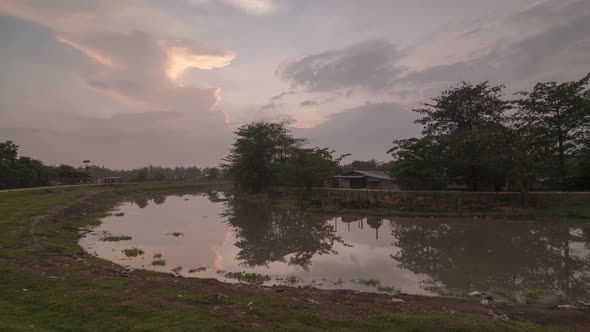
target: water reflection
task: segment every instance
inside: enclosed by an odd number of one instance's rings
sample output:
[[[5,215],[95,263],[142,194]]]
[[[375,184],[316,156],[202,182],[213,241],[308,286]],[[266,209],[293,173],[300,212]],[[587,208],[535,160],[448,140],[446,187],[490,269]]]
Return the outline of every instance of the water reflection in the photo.
[[[374,217],[312,215],[296,210],[283,209],[271,204],[230,198],[216,191],[189,195],[145,198],[120,206],[123,217],[111,216],[104,219],[103,224],[81,241],[82,246],[101,257],[132,267],[168,271],[178,266],[185,267],[180,273],[186,276],[211,277],[227,280],[216,271],[251,272],[273,276],[266,284],[280,283],[286,279],[297,280],[296,284],[310,284],[324,288],[349,288],[375,292],[375,281],[414,294],[466,293],[474,290],[492,292],[507,299],[514,298],[525,299],[528,293],[541,292],[552,299],[587,299],[590,292],[589,226],[585,224],[536,223],[480,220],[398,219],[393,220]],[[138,258],[127,258],[120,252],[127,247],[141,247],[147,254]],[[131,241],[111,242],[99,241],[105,233],[116,235],[132,236]],[[166,266],[150,266],[151,257],[159,252],[166,262]],[[183,236],[165,236],[172,232],[181,232]]]
[[[285,262],[290,265],[297,265],[308,271],[313,255],[338,254],[333,248],[335,242],[342,243],[342,239],[336,234],[334,229],[328,222],[332,217],[313,216],[299,210],[278,209],[269,204],[264,204],[243,200],[233,200],[227,202],[227,208],[222,215],[226,222],[233,227],[233,234],[237,241],[233,244],[240,250],[236,257],[247,267],[266,266],[272,262]]]
[[[569,299],[588,294],[590,263],[587,247],[578,239],[571,236],[571,226],[542,223],[457,222],[441,224],[435,221],[420,223],[405,221],[398,221],[393,225],[392,232],[394,241],[391,245],[401,248],[399,252],[391,256],[400,266],[413,272],[428,275],[429,279],[424,283],[425,287],[433,289],[462,290],[468,289],[479,290],[499,290],[512,294],[521,294],[528,291],[543,291],[564,296]]]

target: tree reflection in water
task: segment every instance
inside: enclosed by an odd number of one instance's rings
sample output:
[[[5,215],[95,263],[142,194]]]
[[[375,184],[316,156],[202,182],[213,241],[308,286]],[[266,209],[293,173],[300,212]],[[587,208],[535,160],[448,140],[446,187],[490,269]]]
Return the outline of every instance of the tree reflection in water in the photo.
[[[391,257],[398,262],[398,266],[414,272],[427,275],[429,279],[424,286],[433,290],[439,289],[456,290],[500,290],[513,294],[534,290],[555,294],[560,294],[570,299],[583,297],[589,294],[590,260],[583,241],[571,234],[570,225],[550,225],[543,223],[513,223],[509,224],[500,222],[453,222],[453,223],[401,221],[392,223],[393,245],[401,249]],[[588,235],[588,229],[578,231]]]
[[[265,266],[273,262],[283,262],[292,265],[298,265],[308,271],[312,256],[331,253],[337,254],[333,249],[334,244],[338,242],[342,243],[342,239],[336,235],[333,225],[327,222],[333,218],[307,214],[303,211],[277,208],[269,204],[237,199],[227,201],[227,208],[222,216],[234,229],[234,235],[237,240],[234,245],[240,250],[236,258],[241,261],[243,265],[250,267]]]

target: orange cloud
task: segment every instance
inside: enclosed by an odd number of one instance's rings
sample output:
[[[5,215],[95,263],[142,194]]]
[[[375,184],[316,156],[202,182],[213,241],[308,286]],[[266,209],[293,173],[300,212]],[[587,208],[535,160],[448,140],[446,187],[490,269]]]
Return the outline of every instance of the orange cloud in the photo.
[[[225,67],[235,58],[235,55],[229,52],[222,52],[216,51],[210,52],[194,48],[182,41],[168,42],[170,41],[161,41],[160,44],[166,53],[168,58],[166,73],[169,78],[173,81],[177,81],[180,76],[189,68],[195,68],[207,70]]]
[[[58,35],[54,38],[59,42],[69,46],[83,53],[95,61],[103,65],[108,66],[115,66],[114,62],[107,56],[94,49],[78,43],[64,37]]]

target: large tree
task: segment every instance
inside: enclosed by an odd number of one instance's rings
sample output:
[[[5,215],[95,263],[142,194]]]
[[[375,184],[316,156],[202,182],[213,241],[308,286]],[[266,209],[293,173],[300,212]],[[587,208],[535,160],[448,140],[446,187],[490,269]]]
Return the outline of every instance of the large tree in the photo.
[[[237,129],[235,140],[229,154],[225,159],[229,173],[238,189],[243,191],[258,192],[265,190],[278,183],[278,177],[281,166],[290,156],[294,149],[299,148],[306,142],[302,139],[294,138],[287,129],[285,123],[275,123],[262,121],[248,124]]]
[[[416,171],[418,177],[422,173],[433,173],[433,166],[424,154],[433,154],[428,149],[436,148],[439,154],[435,159],[441,162],[443,169],[435,171],[443,173],[448,182],[465,183],[476,192],[482,183],[497,189],[505,183],[508,171],[506,160],[510,158],[505,154],[504,133],[506,129],[506,112],[509,108],[509,103],[503,99],[503,86],[490,86],[487,81],[476,85],[464,83],[443,91],[429,103],[423,104],[423,108],[413,110],[423,116],[415,122],[423,126],[424,140],[395,141],[394,146],[390,151],[397,159],[397,171],[412,165],[420,165],[426,169]]]
[[[590,73],[578,81],[560,83],[552,82],[538,83],[531,92],[521,92],[522,98],[517,101],[518,110],[515,116],[517,126],[523,134],[529,136],[531,144],[535,145],[537,150],[543,153],[543,164],[547,166],[545,172],[547,178],[555,179],[559,188],[564,189],[568,187],[568,177],[570,173],[568,165],[580,150],[590,137]]]

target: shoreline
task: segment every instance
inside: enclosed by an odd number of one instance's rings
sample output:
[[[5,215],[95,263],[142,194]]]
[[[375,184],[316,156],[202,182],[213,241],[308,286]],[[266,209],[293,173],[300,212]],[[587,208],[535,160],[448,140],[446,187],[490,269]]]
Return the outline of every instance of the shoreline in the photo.
[[[110,299],[94,309],[106,313],[104,306],[131,311],[129,322],[114,322],[113,328],[117,329],[145,316],[140,312],[150,312],[157,321],[149,322],[155,327],[162,327],[171,322],[165,317],[175,317],[189,308],[200,313],[197,318],[186,316],[178,318],[186,324],[200,322],[205,328],[209,319],[214,319],[213,325],[221,329],[268,328],[291,325],[297,329],[363,329],[370,325],[380,329],[417,324],[434,328],[442,326],[463,326],[468,330],[537,330],[538,326],[531,324],[570,326],[577,328],[590,326],[590,318],[584,310],[564,310],[542,305],[516,305],[505,303],[495,303],[485,306],[474,299],[409,295],[394,296],[404,302],[393,302],[391,295],[349,291],[223,283],[215,279],[181,278],[168,273],[139,270],[130,271],[109,261],[94,257],[82,251],[77,242],[80,236],[79,230],[90,225],[96,225],[100,217],[120,200],[156,194],[172,194],[180,190],[198,192],[218,189],[228,183],[210,181],[140,184],[97,187],[42,189],[35,191],[0,193],[0,211],[6,210],[13,223],[1,224],[9,239],[0,241],[0,262],[8,267],[0,269],[2,276],[0,288],[6,290],[6,302],[16,301],[24,313],[5,316],[15,322],[23,321],[22,317],[38,315],[30,311],[15,298],[34,294],[35,287],[48,286],[36,301],[43,304],[60,294],[74,296],[89,293]],[[43,328],[53,329],[60,324],[59,319],[50,324],[37,317]],[[96,321],[82,321],[82,324],[99,324],[106,316]],[[499,318],[503,315],[509,318],[509,323]]]

